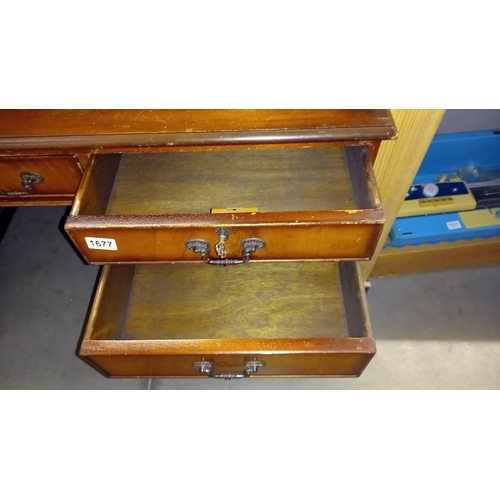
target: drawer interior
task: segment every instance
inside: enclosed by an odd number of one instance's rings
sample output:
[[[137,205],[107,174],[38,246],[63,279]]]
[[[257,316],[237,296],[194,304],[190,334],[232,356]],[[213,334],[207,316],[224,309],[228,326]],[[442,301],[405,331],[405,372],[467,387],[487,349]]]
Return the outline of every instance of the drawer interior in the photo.
[[[250,339],[271,340],[371,337],[364,294],[355,262],[285,262],[278,265],[270,263],[251,264],[240,266],[216,267],[195,264],[169,265],[105,266],[85,337],[89,341],[123,341],[170,340],[213,340]]]
[[[362,146],[342,147],[307,147],[232,149],[224,150],[112,155],[98,155],[89,169],[74,215],[103,215],[107,216],[138,215],[208,214],[221,209],[249,208],[258,212],[285,212],[340,211],[372,209],[380,206],[366,149]]]

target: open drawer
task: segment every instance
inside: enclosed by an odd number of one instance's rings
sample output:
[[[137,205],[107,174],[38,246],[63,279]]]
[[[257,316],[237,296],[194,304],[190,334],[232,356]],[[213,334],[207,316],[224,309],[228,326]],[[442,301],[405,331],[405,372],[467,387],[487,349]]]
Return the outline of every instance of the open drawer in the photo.
[[[246,266],[211,267],[189,264],[178,266],[172,265],[104,266],[79,353],[86,360],[105,375],[116,377],[197,377],[240,378],[248,376],[359,376],[376,352],[368,318],[365,292],[356,262],[284,262],[279,265],[270,263],[250,264]]]
[[[257,147],[214,150],[95,155],[85,173],[65,228],[74,243],[86,260],[91,264],[184,262],[203,261],[213,264],[221,264],[248,259],[260,261],[295,260],[365,260],[372,256],[385,220],[366,146],[321,146],[301,147]]]

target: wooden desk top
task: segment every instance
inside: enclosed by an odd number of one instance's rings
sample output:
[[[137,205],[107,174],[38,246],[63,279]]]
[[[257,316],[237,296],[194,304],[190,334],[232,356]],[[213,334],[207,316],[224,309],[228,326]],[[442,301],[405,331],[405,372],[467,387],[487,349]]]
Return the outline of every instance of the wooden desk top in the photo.
[[[41,150],[53,149],[62,150],[72,149],[97,151],[103,148],[151,147],[197,145],[224,145],[306,142],[381,140],[395,137],[396,129],[389,110],[271,110],[267,109],[247,110],[158,110],[0,110],[0,151]]]

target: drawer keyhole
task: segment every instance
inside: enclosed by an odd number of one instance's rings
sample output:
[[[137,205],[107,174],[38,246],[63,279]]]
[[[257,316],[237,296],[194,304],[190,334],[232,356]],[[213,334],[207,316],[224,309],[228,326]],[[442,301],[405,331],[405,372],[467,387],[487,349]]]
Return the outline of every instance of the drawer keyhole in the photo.
[[[200,253],[204,262],[211,265],[217,265],[222,266],[244,264],[250,260],[251,253],[263,249],[266,245],[265,241],[259,238],[250,238],[246,239],[241,242],[242,252],[242,259],[230,259],[226,258],[227,253],[225,247],[225,243],[229,236],[229,228],[217,228],[216,233],[219,237],[219,242],[214,246],[219,259],[211,259],[208,254],[210,247],[210,243],[205,240],[199,239],[191,239],[185,242],[185,247],[190,250],[196,253]]]

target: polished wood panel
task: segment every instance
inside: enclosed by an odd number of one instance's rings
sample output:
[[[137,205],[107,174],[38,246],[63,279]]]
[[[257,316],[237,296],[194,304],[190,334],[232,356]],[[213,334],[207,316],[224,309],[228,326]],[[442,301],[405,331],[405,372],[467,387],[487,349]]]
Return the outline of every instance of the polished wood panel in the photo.
[[[89,165],[84,174],[72,208],[72,214],[77,214],[81,213],[92,216],[105,214],[109,201],[120,161],[120,155],[96,155],[91,158]]]
[[[82,176],[82,168],[76,156],[71,155],[59,156],[10,157],[0,156],[0,206],[25,205],[66,205],[71,204]],[[33,185],[32,194],[24,196],[8,196],[2,193],[24,191],[20,175],[24,172],[35,172],[43,177],[43,183]]]
[[[275,110],[264,109],[222,110],[173,110],[0,110],[0,150],[59,148],[89,148],[95,152],[96,148],[146,146],[165,146],[207,144],[275,143],[340,140],[380,140],[395,137],[396,131],[390,113],[386,110],[293,110],[289,109]]]
[[[242,374],[246,362],[257,360],[267,364],[251,378],[266,377],[359,377],[375,354],[375,343],[371,337],[361,339],[339,339],[335,346],[329,345],[324,352],[305,352],[298,354],[272,354],[256,352],[243,355],[238,354],[226,355],[206,355],[202,353],[193,355],[172,355],[168,356],[156,355],[85,355],[84,359],[89,360],[102,374],[112,377],[177,378],[175,377],[196,378],[205,377],[191,365],[198,361],[209,361],[214,363],[214,371],[218,374]]]
[[[186,249],[185,242],[190,239],[204,239],[211,244],[209,255],[212,259],[218,258],[213,248],[218,241],[215,231],[217,226],[197,225],[186,226],[165,223],[162,217],[152,218],[141,225],[136,218],[130,218],[120,221],[109,219],[97,226],[93,220],[89,224],[77,217],[68,219],[64,228],[84,258],[91,264],[124,263],[201,262],[201,256]],[[251,261],[316,260],[354,259],[361,260],[370,258],[383,225],[379,222],[344,220],[295,225],[290,217],[288,224],[231,225],[231,221],[221,225],[230,228],[230,237],[226,244],[228,258],[241,258],[242,253],[241,244],[242,240],[255,237],[263,239],[266,243],[266,247],[251,254]],[[111,251],[89,249],[85,241],[85,237],[115,239],[118,251]]]
[[[48,194],[46,195],[33,195],[18,197],[4,196],[0,196],[0,207],[20,207],[43,206],[66,206],[70,207],[72,205],[74,198],[74,194]]]
[[[81,347],[80,355],[91,360],[107,373],[114,376],[199,376],[192,362],[203,360],[213,361],[219,373],[241,372],[245,361],[256,359],[267,362],[259,375],[269,376],[358,376],[376,351],[367,317],[364,291],[356,263],[301,263],[264,264],[231,268],[202,268],[198,266],[105,266]]]

